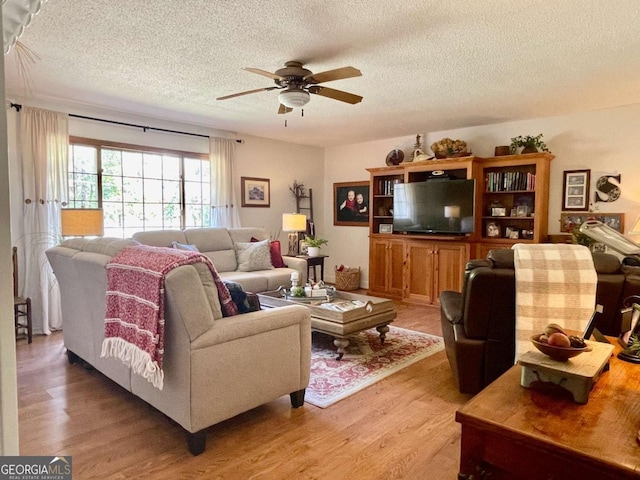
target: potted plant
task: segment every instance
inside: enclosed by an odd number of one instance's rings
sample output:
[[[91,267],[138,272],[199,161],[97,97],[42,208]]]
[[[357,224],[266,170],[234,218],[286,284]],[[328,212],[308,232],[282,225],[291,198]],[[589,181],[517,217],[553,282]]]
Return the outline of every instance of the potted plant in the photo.
[[[311,236],[305,235],[305,240],[304,240],[308,247],[308,255],[311,257],[319,256],[319,250],[321,246],[328,243],[327,240],[317,236]]]
[[[519,147],[523,147],[521,153],[534,153],[540,151],[548,152],[549,151],[545,143],[541,140],[543,135],[544,134],[540,134],[536,136],[518,136],[511,139],[510,152],[514,155]]]

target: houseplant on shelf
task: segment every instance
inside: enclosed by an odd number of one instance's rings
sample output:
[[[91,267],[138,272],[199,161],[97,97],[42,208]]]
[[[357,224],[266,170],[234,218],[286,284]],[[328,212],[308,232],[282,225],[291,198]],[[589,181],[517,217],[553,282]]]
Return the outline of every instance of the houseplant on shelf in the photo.
[[[547,152],[549,151],[545,143],[541,140],[543,135],[544,134],[540,134],[536,136],[519,136],[511,138],[510,153],[515,154],[518,148],[522,147],[521,153],[534,153],[540,151]]]
[[[319,256],[319,250],[321,246],[328,243],[327,240],[317,236],[310,236],[306,235],[304,240],[308,247],[308,256],[313,257]]]

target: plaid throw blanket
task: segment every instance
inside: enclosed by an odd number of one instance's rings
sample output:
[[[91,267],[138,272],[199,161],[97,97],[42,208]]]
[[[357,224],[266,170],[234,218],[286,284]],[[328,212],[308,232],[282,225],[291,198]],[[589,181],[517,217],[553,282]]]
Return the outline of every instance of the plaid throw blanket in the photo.
[[[237,309],[228,291],[208,257],[198,252],[142,245],[137,245],[122,249],[107,265],[107,282],[105,324],[105,338],[102,345],[101,357],[117,357],[134,372],[142,376],[159,389],[163,388],[164,320],[164,288],[165,276],[170,270],[179,266],[201,262],[206,264],[210,269],[217,287],[220,303],[225,316],[236,315]]]
[[[597,277],[591,253],[587,247],[579,245],[553,244],[517,244],[513,246],[514,256],[516,288],[516,359],[531,348],[530,336],[543,332],[548,323],[556,323],[569,330],[584,331],[595,307],[595,296],[597,284]]]

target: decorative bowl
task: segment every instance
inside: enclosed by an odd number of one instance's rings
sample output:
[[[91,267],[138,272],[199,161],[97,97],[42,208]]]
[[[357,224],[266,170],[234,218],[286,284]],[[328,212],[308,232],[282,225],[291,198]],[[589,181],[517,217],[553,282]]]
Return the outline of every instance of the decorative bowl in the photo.
[[[591,351],[591,347],[587,346],[578,348],[570,347],[560,347],[537,341],[542,334],[538,334],[531,337],[531,340],[534,345],[539,351],[557,361],[566,361],[570,358],[574,357],[584,352]]]

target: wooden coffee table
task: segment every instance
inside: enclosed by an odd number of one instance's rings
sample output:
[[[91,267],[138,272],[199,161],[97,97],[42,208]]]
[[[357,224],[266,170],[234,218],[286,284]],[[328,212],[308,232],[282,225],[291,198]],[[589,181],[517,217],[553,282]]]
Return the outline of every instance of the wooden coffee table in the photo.
[[[258,294],[261,306],[267,308],[271,308],[292,305],[303,305],[310,309],[312,330],[331,335],[334,339],[334,344],[337,348],[338,360],[342,358],[349,343],[349,337],[368,329],[375,327],[380,335],[381,344],[383,343],[389,329],[388,325],[396,318],[397,314],[393,302],[388,299],[346,292],[337,291],[333,303],[360,301],[363,306],[344,311],[338,311],[327,308],[321,305],[321,301],[309,303],[309,301],[300,302],[283,298],[281,292],[266,293]]]
[[[525,388],[521,385],[523,367],[519,365],[513,367],[483,390],[456,412],[456,421],[462,425],[459,479],[488,478],[499,480],[516,478],[526,480],[548,479],[579,480],[588,479],[609,480],[640,479],[640,447],[636,439],[640,425],[640,410],[638,403],[640,388],[639,365],[628,363],[612,356],[609,370],[601,374],[590,393],[586,405],[576,403],[570,394],[549,389]],[[616,354],[620,349],[616,342],[614,346]]]

